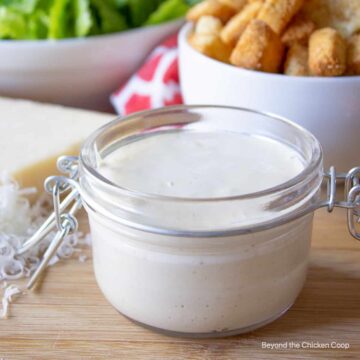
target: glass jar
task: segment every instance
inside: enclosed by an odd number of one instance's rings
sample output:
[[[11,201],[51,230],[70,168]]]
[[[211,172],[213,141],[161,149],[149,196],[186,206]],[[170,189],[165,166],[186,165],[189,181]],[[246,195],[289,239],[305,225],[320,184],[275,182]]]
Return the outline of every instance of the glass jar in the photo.
[[[336,201],[336,174],[334,170],[324,175],[321,146],[315,137],[304,129],[285,119],[273,115],[245,109],[214,106],[179,106],[141,113],[109,123],[90,136],[82,147],[79,163],[79,185],[76,185],[89,218],[93,247],[94,270],[98,284],[108,301],[122,314],[143,325],[168,334],[196,337],[225,336],[249,331],[269,323],[283,314],[294,302],[303,286],[307,271],[314,210],[325,205],[331,211],[334,206],[347,207],[350,231],[359,239],[354,219],[359,215],[359,167],[345,176],[347,196],[346,201]],[[251,164],[254,176],[247,181],[262,183],[259,191],[220,197],[184,197],[150,193],[114,183],[100,171],[102,162],[116,151],[120,151],[129,144],[140,144],[148,138],[165,134],[187,134],[192,132],[217,134],[221,132],[244,134],[279,141],[302,158],[303,168],[297,175],[277,184],[267,185],[266,170],[261,162]],[[320,190],[325,177],[328,184],[328,199],[321,201]],[[285,174],[290,169],[277,167],[278,163],[274,160],[273,165],[279,173]],[[216,156],[208,161],[216,161]],[[148,180],[145,175],[143,185]]]

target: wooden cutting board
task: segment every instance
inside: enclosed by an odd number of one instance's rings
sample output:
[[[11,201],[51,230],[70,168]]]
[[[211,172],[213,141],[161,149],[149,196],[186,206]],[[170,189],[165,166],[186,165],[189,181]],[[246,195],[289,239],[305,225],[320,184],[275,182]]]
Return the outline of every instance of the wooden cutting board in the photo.
[[[91,260],[81,264],[77,259],[62,262],[49,269],[41,289],[22,298],[12,306],[11,317],[7,320],[0,320],[0,359],[154,359],[158,360],[163,359],[238,359],[242,358],[265,359],[305,359],[309,358],[324,359],[337,358],[360,359],[360,243],[350,237],[347,232],[344,211],[336,210],[330,215],[324,210],[319,210],[316,215],[309,271],[306,285],[295,304],[282,318],[263,328],[244,335],[222,339],[192,340],[168,337],[142,328],[123,317],[105,300],[97,286],[92,269]],[[339,344],[344,343],[349,345],[350,349],[317,349],[305,348],[310,342],[330,345],[333,341]],[[287,344],[288,348],[281,350],[262,349],[262,342]],[[291,345],[300,347],[300,349],[288,349]]]

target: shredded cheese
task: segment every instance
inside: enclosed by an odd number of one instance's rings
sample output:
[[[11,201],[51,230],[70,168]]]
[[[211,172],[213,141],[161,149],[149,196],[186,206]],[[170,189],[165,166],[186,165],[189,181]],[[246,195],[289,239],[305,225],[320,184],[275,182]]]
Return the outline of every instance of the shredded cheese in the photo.
[[[2,301],[2,310],[0,313],[0,318],[5,319],[7,319],[9,315],[9,306],[13,301],[16,296],[20,296],[25,291],[13,284],[7,285],[5,282],[4,287],[4,293]]]
[[[37,193],[35,188],[20,189],[19,185],[6,174],[0,174],[0,284],[3,290],[2,312],[0,308],[0,318],[7,318],[9,310],[9,305],[13,300],[15,296],[19,296],[24,293],[21,288],[13,284],[7,285],[6,281],[12,281],[31,276],[40,263],[42,255],[55,235],[55,231],[51,232],[37,245],[24,254],[20,255],[16,255],[18,250],[24,243],[39,227],[49,214],[51,207],[49,197],[44,194],[39,197],[35,204],[31,206],[27,196]],[[90,245],[90,235],[85,235],[81,232],[76,232],[66,237],[57,252],[49,262],[50,266],[56,264],[59,260],[71,258],[76,254],[79,260],[83,263],[86,259],[86,255],[82,253],[84,248]]]

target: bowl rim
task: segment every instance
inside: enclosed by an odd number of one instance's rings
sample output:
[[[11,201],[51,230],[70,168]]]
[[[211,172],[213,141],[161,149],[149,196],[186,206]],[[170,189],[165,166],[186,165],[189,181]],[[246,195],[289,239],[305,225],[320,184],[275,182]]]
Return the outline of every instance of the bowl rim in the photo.
[[[241,76],[241,75],[250,77],[261,78],[271,80],[271,79],[284,82],[321,83],[329,84],[330,83],[339,83],[360,82],[360,75],[347,75],[335,77],[304,76],[293,76],[277,73],[270,73],[242,68],[234,66],[235,65],[225,63],[207,56],[194,49],[187,40],[191,30],[193,29],[193,23],[187,21],[181,28],[178,35],[179,53],[180,58],[186,55],[182,49],[186,49],[186,52],[190,52],[192,56],[196,56],[203,61],[208,61],[213,66],[218,66],[222,67],[226,71],[234,72],[234,76]]]
[[[178,23],[179,27],[184,21],[184,18],[179,18],[171,20],[159,24],[140,27],[130,29],[106,34],[101,34],[84,37],[75,37],[60,39],[40,39],[8,40],[0,39],[0,47],[22,47],[33,46],[42,47],[52,45],[62,46],[83,44],[88,43],[94,41],[102,41],[105,39],[109,39],[123,37],[130,35],[134,35],[140,33],[145,32],[149,30],[159,29],[163,27],[169,26],[173,24],[174,26]]]

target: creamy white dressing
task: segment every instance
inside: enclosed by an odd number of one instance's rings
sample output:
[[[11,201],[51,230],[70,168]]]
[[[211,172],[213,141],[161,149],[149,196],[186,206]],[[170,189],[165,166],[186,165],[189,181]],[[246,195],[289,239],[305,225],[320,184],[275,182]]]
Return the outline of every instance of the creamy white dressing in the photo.
[[[94,249],[94,265],[96,277],[102,291],[115,308],[132,319],[160,329],[191,334],[249,330],[272,320],[283,313],[293,303],[305,280],[312,221],[312,215],[264,231],[229,237],[202,238],[196,237],[179,237],[146,232],[132,229],[110,220],[88,209]],[[256,192],[284,183],[299,174],[305,167],[303,158],[294,148],[269,138],[229,132],[185,132],[153,134],[117,148],[101,161],[98,171],[112,182],[123,187],[141,192],[179,197],[209,198],[239,195]],[[233,204],[236,209],[222,205],[207,208],[206,204],[200,208],[180,212],[177,203],[167,202],[149,207],[141,200],[132,199],[129,205],[139,215],[149,212],[154,219],[157,215],[165,228],[176,217],[176,227],[185,229],[190,226],[206,226],[209,230],[213,224],[228,218],[231,224],[239,218],[244,222],[248,213],[256,222],[256,210],[261,207],[255,198],[243,204]]]
[[[149,136],[120,147],[100,162],[99,171],[103,176],[119,186],[133,190],[152,194],[179,197],[206,198],[234,196],[257,192],[279,185],[298,175],[304,168],[304,161],[297,151],[278,141],[268,138],[232,132],[190,132],[183,131],[176,133],[166,133]]]

